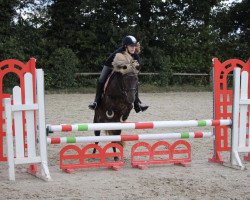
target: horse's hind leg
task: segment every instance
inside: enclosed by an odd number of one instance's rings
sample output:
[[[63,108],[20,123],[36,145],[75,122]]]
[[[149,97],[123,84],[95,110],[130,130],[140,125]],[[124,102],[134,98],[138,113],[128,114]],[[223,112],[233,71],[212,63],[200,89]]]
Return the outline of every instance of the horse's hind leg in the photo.
[[[94,131],[95,135],[96,136],[100,136],[100,132],[102,131]],[[94,155],[96,152],[96,148],[94,148],[93,153]],[[95,142],[95,143],[97,146],[99,142]]]

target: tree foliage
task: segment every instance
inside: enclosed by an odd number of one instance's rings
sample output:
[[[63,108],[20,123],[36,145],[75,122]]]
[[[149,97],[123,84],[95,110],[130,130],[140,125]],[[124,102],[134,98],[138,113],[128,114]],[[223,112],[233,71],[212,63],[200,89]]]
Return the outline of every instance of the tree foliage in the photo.
[[[127,35],[134,35],[140,42],[142,46],[142,72],[160,72],[159,84],[165,85],[171,83],[172,72],[210,73],[211,59],[217,57],[223,60],[234,58],[245,60],[249,58],[250,25],[249,18],[249,10],[250,4],[249,0],[243,0],[230,6],[226,5],[221,1],[209,0],[198,1],[194,0],[173,0],[169,1],[155,0],[116,0],[112,1],[102,0],[76,0],[72,1],[64,0],[25,0],[21,1],[15,0],[0,0],[0,60],[14,58],[26,61],[31,57],[37,58],[38,66],[46,69],[47,87],[70,87],[75,85],[73,72],[101,72],[101,65],[112,51],[121,45],[122,38]],[[69,77],[65,76],[68,72]]]

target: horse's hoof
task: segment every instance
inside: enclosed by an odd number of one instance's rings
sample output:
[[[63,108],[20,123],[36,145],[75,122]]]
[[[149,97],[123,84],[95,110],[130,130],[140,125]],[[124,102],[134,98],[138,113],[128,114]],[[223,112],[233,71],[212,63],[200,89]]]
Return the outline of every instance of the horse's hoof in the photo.
[[[121,166],[111,166],[110,168],[113,170],[118,171],[123,167]]]
[[[94,110],[97,108],[97,102],[94,102],[88,105],[88,107],[89,109]]]
[[[115,156],[117,157],[114,157],[114,161],[119,161],[119,157]]]

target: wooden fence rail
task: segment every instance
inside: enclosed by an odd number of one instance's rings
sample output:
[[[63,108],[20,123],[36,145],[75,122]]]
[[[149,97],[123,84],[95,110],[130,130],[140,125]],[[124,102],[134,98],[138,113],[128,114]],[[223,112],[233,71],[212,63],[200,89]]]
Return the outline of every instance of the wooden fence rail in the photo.
[[[173,76],[211,76],[211,74],[205,73],[173,73]],[[88,73],[75,73],[75,76],[93,76],[91,75],[95,76],[100,75],[100,73],[92,72]],[[145,73],[141,73],[138,75],[145,76],[160,75],[160,73],[155,73],[147,72],[143,72]]]

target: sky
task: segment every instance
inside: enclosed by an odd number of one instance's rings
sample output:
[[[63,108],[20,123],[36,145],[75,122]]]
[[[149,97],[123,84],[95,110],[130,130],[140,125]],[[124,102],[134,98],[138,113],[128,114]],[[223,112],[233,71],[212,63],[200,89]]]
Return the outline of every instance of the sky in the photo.
[[[27,12],[27,11],[30,12],[36,12],[30,8],[26,8],[28,7],[25,8],[21,10],[17,10],[17,13],[20,14],[21,14],[22,18],[25,19],[28,17]],[[229,6],[233,3],[243,2],[241,1],[243,0],[225,0],[220,3],[224,4],[225,6]],[[45,6],[49,4],[47,3],[49,2],[45,1],[45,5],[42,6]],[[167,0],[161,0],[164,2]],[[17,19],[14,19],[15,22]]]
[[[243,1],[241,0],[225,0],[224,3],[225,4],[231,5],[233,2],[237,3]]]

